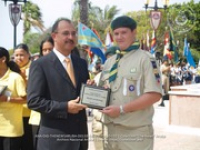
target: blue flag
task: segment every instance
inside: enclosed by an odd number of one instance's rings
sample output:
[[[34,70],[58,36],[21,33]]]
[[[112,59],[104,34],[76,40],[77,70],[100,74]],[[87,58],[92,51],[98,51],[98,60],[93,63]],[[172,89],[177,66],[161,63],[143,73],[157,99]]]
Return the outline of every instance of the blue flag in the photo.
[[[97,48],[95,48],[91,47],[90,50],[95,54],[101,58],[102,62],[103,65],[106,60],[106,58],[101,49]]]
[[[93,31],[83,24],[79,22],[78,27],[78,43],[81,45],[87,45],[91,47],[98,48],[103,48],[103,45],[101,41],[98,37]]]
[[[184,56],[186,57],[189,64],[189,65],[194,67],[195,69],[196,67],[196,65],[194,61],[191,53],[188,45],[187,38],[185,38],[184,43],[184,48],[183,53],[184,51]]]
[[[188,47],[187,38],[185,38],[184,41],[184,47],[183,52],[183,56],[187,57],[189,48]]]

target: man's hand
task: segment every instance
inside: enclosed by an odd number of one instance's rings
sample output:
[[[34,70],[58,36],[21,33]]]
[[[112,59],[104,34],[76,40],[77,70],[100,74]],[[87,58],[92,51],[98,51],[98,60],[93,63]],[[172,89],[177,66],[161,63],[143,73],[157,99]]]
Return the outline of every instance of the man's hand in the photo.
[[[87,85],[94,85],[95,87],[96,84],[94,80],[87,80]]]
[[[99,111],[107,115],[112,118],[115,118],[120,116],[120,110],[119,106],[109,106],[107,107],[102,110]]]
[[[78,96],[77,99],[69,101],[68,104],[68,112],[74,114],[76,114],[80,111],[86,108],[87,108],[87,106],[82,104],[79,104],[80,99]]]

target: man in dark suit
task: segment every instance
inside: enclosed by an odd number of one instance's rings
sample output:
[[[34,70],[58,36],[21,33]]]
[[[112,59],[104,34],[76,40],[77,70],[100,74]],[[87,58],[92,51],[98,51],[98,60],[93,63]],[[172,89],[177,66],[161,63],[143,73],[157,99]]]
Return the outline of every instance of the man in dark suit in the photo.
[[[54,41],[55,45],[53,50],[50,54],[39,59],[33,62],[30,68],[30,73],[28,87],[28,107],[33,110],[41,112],[41,123],[38,138],[37,150],[53,150],[57,149],[62,150],[88,150],[88,140],[87,121],[86,114],[85,110],[86,106],[79,103],[79,98],[81,86],[82,83],[86,83],[89,78],[89,74],[87,69],[87,65],[86,61],[80,58],[75,55],[71,55],[71,50],[76,46],[77,40],[77,35],[76,30],[74,26],[70,20],[62,18],[55,22],[53,26],[51,35]],[[67,58],[71,60],[74,72],[75,80],[75,84],[69,74],[67,69],[65,59]]]

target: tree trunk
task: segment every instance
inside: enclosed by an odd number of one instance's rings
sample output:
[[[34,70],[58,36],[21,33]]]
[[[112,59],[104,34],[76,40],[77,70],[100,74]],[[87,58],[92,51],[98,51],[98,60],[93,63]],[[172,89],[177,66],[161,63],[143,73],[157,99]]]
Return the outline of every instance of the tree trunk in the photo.
[[[83,24],[87,25],[88,23],[88,0],[81,0],[79,1],[80,15],[80,20]]]
[[[87,27],[88,21],[88,0],[80,0],[79,2],[80,16],[80,22],[86,25]],[[84,50],[79,49],[80,57],[86,60],[87,62],[87,57],[88,53]]]

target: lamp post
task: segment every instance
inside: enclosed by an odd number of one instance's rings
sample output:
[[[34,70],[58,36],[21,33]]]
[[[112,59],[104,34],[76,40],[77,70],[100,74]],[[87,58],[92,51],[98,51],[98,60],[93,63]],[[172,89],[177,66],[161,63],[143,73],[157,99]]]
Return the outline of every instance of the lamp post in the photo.
[[[19,22],[21,17],[22,5],[18,4],[18,2],[22,2],[26,3],[28,1],[26,0],[3,0],[5,3],[6,6],[7,2],[7,1],[11,1],[14,3],[9,4],[9,15],[11,22],[12,23],[14,28],[13,35],[13,42],[14,40],[13,44],[14,42],[13,46],[13,50],[16,46],[17,36],[17,26]]]
[[[154,6],[149,6],[149,1],[151,0],[146,0],[145,3],[144,7],[146,10],[149,9],[154,9],[150,11],[150,22],[152,29],[153,27],[153,32],[152,41],[154,42],[151,42],[151,53],[154,54],[155,54],[156,51],[155,50],[157,44],[156,43],[157,39],[156,41],[156,31],[158,28],[160,24],[161,20],[161,11],[159,11],[159,9],[163,9],[166,10],[168,6],[169,0],[164,0],[164,7],[159,7],[157,1],[158,0],[155,0]]]
[[[150,11],[150,16],[151,20],[150,18],[151,27],[152,27],[154,31],[157,30],[158,26],[159,27],[161,19],[161,11],[159,11],[159,9],[163,9],[166,10],[168,6],[169,0],[164,0],[164,5],[163,7],[159,7],[157,1],[158,0],[155,0],[154,6],[149,6],[149,1],[151,0],[146,0],[144,8],[147,10],[148,9],[154,9]]]
[[[157,0],[155,0],[154,6],[149,6],[149,1],[151,0],[146,0],[145,4],[145,8],[146,10],[149,9],[154,9],[156,11],[160,9],[165,9],[166,10],[168,6],[169,2],[169,0],[164,0],[164,6],[162,7],[158,7],[158,5]]]

